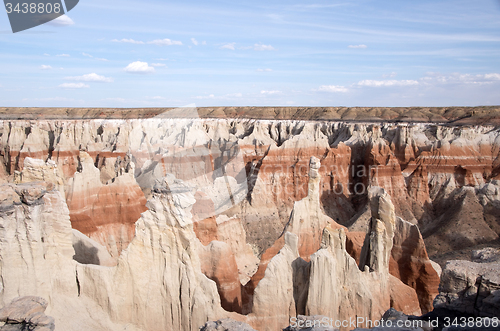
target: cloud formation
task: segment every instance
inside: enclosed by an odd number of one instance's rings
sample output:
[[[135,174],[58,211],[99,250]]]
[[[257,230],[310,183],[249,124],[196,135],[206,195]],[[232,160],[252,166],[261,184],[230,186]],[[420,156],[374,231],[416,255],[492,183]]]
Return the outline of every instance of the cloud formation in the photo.
[[[88,74],[80,76],[67,77],[64,79],[76,81],[93,82],[97,82],[110,83],[114,81],[113,78],[103,76],[95,73],[90,73],[92,74]]]
[[[191,38],[191,42],[196,46],[199,44],[197,40],[195,38]]]
[[[154,73],[155,71],[154,67],[150,66],[149,66],[147,62],[136,61],[131,63],[126,67],[123,70],[129,73],[140,74],[147,74]]]
[[[260,68],[255,71],[260,72],[272,72],[273,70],[269,68],[263,69]]]
[[[82,83],[64,83],[58,86],[61,88],[66,89],[76,89],[89,88],[90,86],[86,84]]]
[[[154,67],[166,67],[166,64],[160,63],[151,63],[151,66]]]
[[[138,44],[144,44],[144,42],[142,41],[137,41],[133,39],[129,39],[123,38],[125,39],[119,39],[121,40],[116,39],[110,40],[113,42],[125,43]]]
[[[415,80],[363,80],[357,83],[358,86],[377,87],[382,87],[401,86],[412,86],[419,85],[419,82]]]
[[[107,59],[103,58],[97,58],[87,53],[83,52],[82,55],[86,57],[93,58],[97,60],[104,61],[108,61]]]
[[[48,70],[52,69],[52,66],[48,65],[41,65],[40,68],[42,70]]]
[[[147,42],[148,44],[152,44],[160,46],[164,46],[179,45],[183,45],[181,41],[177,41],[166,38],[164,39],[159,39]]]
[[[263,95],[273,95],[280,94],[283,92],[276,90],[262,90],[260,93]]]
[[[235,48],[235,44],[237,43],[233,42],[231,43],[227,43],[221,46],[220,49],[226,49],[233,50],[234,52]]]
[[[75,24],[73,20],[69,17],[66,15],[62,15],[51,21],[47,22],[47,24],[54,26],[68,26],[73,25]]]
[[[359,44],[361,45],[349,45],[348,48],[357,49],[364,49],[368,48],[368,46],[363,44]]]
[[[326,92],[341,93],[345,93],[349,91],[347,87],[336,85],[323,85],[318,88],[318,91]]]
[[[274,51],[275,49],[274,47],[270,45],[258,44],[254,44],[253,49],[256,51]]]

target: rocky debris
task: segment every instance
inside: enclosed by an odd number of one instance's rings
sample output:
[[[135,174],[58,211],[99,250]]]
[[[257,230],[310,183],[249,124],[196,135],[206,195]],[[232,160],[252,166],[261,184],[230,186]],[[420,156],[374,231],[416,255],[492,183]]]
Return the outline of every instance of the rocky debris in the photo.
[[[257,331],[246,323],[237,321],[230,318],[226,318],[220,320],[207,322],[204,326],[200,327],[199,331]]]
[[[432,224],[425,226],[422,232],[427,244],[428,251],[431,256],[478,245],[490,242],[499,238],[498,234],[488,225],[484,218],[484,210],[477,197],[474,187],[463,187],[454,189],[447,197],[442,199],[439,207],[444,211]]]
[[[480,263],[467,261],[455,260],[448,262],[443,270],[439,289],[439,293],[434,302],[435,307],[486,317],[494,317],[499,315],[500,311],[500,262],[484,262]],[[477,255],[481,255],[480,251]]]
[[[491,247],[481,249],[472,251],[471,257],[473,262],[485,263],[500,262],[500,249],[491,248]]]
[[[12,302],[0,310],[0,322],[5,322],[4,326],[0,327],[0,330],[7,331],[13,331],[17,330],[21,331],[25,330],[40,331],[53,331],[55,328],[55,323],[53,318],[44,314],[48,304],[46,300],[40,297],[28,296],[15,298]]]

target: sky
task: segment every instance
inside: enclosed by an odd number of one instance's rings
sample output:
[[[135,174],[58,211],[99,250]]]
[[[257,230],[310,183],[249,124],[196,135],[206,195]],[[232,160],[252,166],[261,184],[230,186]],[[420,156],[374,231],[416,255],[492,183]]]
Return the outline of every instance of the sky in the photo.
[[[80,0],[79,4],[66,15],[46,24],[18,33],[12,33],[6,12],[0,14],[0,107],[176,107],[191,104],[198,106],[375,106],[383,107],[500,105],[500,0],[400,1],[328,1],[266,0],[236,1]]]

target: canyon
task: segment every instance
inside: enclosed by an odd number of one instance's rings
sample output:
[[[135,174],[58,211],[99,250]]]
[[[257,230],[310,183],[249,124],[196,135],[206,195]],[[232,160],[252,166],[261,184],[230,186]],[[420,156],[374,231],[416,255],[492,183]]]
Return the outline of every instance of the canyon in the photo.
[[[498,260],[473,260],[485,246],[494,252],[500,245],[500,150],[499,109],[495,107],[402,109],[354,108],[185,108],[161,110],[43,109],[0,109],[0,308],[19,297],[41,297],[58,330],[197,330],[207,322],[229,318],[258,330],[280,330],[287,327],[291,317],[321,315],[338,321],[361,316],[371,320],[379,320],[390,307],[412,316],[432,312],[435,306],[470,313],[465,293],[483,291],[481,305],[471,310],[481,316],[496,316],[500,308],[495,275]],[[485,279],[484,286],[475,284],[479,278]]]

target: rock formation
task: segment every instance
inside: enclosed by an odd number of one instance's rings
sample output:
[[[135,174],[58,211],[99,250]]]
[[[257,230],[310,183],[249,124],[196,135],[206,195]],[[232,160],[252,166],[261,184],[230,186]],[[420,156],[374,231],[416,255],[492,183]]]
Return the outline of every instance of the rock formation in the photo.
[[[178,208],[171,196],[155,195],[148,204],[149,210],[136,222],[136,235],[127,249],[120,256],[115,267],[107,267],[77,263],[73,258],[75,251],[72,244],[73,235],[67,207],[58,191],[53,190],[53,185],[42,182],[37,183],[2,186],[2,195],[0,256],[1,264],[0,300],[4,305],[19,295],[37,295],[48,299],[51,315],[55,318],[57,330],[71,330],[74,323],[87,329],[99,330],[122,329],[127,323],[128,330],[195,330],[206,321],[223,315],[215,284],[202,274],[196,248],[199,244],[192,229],[192,224],[178,215],[189,215],[189,209],[183,213],[173,211]]]
[[[431,311],[439,280],[438,268],[428,256],[443,265],[454,254],[464,254],[482,245],[495,246],[499,238],[500,188],[500,133],[491,125],[456,126],[422,121],[460,120],[460,111],[414,110],[419,122],[348,122],[358,117],[360,109],[329,109],[325,112],[346,121],[265,120],[217,118],[232,109],[212,109],[214,118],[199,119],[190,109],[173,116],[138,116],[134,118],[69,120],[60,117],[52,119],[0,120],[0,217],[0,306],[21,295],[45,297],[58,330],[71,330],[68,323],[72,315],[88,329],[165,330],[196,330],[206,322],[230,317],[260,330],[275,330],[286,327],[290,317],[306,314],[340,318],[360,315],[377,320],[390,306],[409,314]],[[444,270],[439,303],[459,308],[480,277],[481,303],[475,307],[489,315],[496,308],[495,281],[483,266],[450,263]],[[409,112],[399,109],[365,109],[378,118],[400,118]],[[275,108],[280,117],[290,110]]]
[[[500,272],[499,254],[498,249],[496,252],[488,249],[484,249],[474,252],[473,256],[477,262],[459,260],[449,261],[443,270],[439,294],[436,298],[434,304],[436,308],[441,308],[484,317],[497,317],[500,310],[500,281],[499,270]]]
[[[0,330],[11,331],[19,330],[20,331],[24,330],[41,331],[53,331],[55,328],[54,319],[51,317],[44,314],[44,312],[48,304],[45,299],[38,297],[27,296],[29,297],[20,297],[15,299],[8,305],[0,310],[0,323],[5,323],[4,327],[0,327]]]

